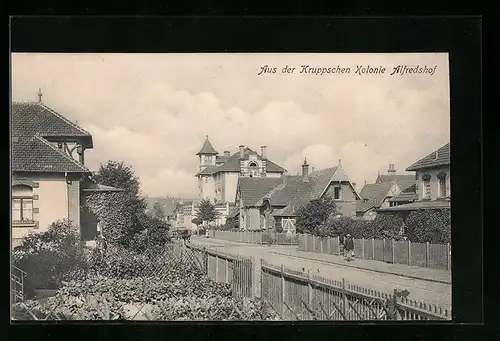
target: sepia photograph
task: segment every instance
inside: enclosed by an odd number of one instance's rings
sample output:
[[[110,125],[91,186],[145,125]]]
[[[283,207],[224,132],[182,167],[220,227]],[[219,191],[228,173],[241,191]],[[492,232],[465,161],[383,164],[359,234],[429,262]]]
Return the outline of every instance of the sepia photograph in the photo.
[[[11,53],[11,320],[223,321],[408,321],[421,320],[452,321],[452,275],[450,137],[450,67],[447,53]]]

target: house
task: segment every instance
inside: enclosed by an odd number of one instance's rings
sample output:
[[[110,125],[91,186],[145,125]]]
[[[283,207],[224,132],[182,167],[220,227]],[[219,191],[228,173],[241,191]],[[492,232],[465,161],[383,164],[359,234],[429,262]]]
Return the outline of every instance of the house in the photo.
[[[361,199],[356,204],[356,217],[368,220],[374,220],[378,209],[390,206],[390,199],[398,195],[401,191],[398,185],[394,182],[387,182],[383,183],[367,184],[362,188],[360,194]]]
[[[12,210],[12,243],[15,247],[30,231],[41,232],[46,231],[53,222],[62,219],[69,219],[79,228],[82,241],[88,241],[94,239],[97,233],[97,220],[85,207],[85,196],[94,192],[109,192],[122,190],[96,183],[92,180],[90,171],[85,165],[85,151],[93,148],[93,140],[91,134],[41,102],[41,91],[38,102],[13,102],[11,108],[12,134],[11,138]]]
[[[297,211],[311,201],[321,199],[328,195],[336,201],[339,214],[345,216],[355,216],[356,202],[360,197],[340,163],[337,166],[309,173],[309,166],[305,159],[302,168],[302,175],[292,176],[286,175],[277,179],[258,178],[254,179],[240,179],[236,198],[239,202],[240,214],[240,228],[247,230],[271,230],[282,229],[288,233],[295,233],[295,220]]]
[[[208,199],[216,204],[222,204],[227,202],[234,207],[235,201],[235,197],[239,178],[278,178],[282,177],[286,170],[268,159],[266,153],[266,146],[262,146],[260,155],[251,149],[242,145],[239,146],[239,151],[232,154],[230,151],[224,151],[224,155],[219,155],[206,136],[205,142],[199,152],[196,154],[199,158],[198,172],[196,176],[198,180],[198,187],[199,199]]]
[[[372,220],[376,218],[377,211],[384,208],[406,204],[414,201],[416,198],[415,190],[416,182],[414,175],[406,175],[396,174],[395,165],[390,164],[386,175],[378,174],[377,178],[373,184],[365,184],[360,193],[361,200],[357,202],[356,217],[359,219]]]
[[[165,221],[171,224],[172,224],[176,221],[175,216],[176,215],[175,211],[177,203],[177,199],[168,197],[167,198],[163,198],[159,197],[161,198],[147,198],[147,211],[152,212],[155,204],[159,204],[163,211]]]
[[[450,142],[421,159],[417,161],[405,170],[415,172],[416,185],[415,186],[416,199],[414,202],[402,205],[386,208],[382,211],[408,211],[420,209],[443,209],[450,208],[451,187],[451,177],[450,168],[451,164],[450,155]]]

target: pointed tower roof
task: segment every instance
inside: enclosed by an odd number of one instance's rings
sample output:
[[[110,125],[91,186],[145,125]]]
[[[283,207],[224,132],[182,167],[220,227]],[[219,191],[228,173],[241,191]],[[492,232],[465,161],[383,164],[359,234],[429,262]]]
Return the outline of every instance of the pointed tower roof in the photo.
[[[214,148],[210,142],[208,138],[208,135],[206,135],[206,139],[201,149],[196,155],[201,155],[203,154],[208,155],[217,155],[218,153]]]

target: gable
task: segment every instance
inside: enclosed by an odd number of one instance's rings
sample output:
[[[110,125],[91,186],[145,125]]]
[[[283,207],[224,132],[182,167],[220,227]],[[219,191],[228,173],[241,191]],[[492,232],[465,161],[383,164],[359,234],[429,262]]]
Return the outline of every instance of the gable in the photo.
[[[415,171],[424,168],[430,168],[442,166],[450,165],[450,157],[451,153],[450,148],[450,143],[447,144],[435,151],[423,158],[419,160],[406,169],[408,171]]]

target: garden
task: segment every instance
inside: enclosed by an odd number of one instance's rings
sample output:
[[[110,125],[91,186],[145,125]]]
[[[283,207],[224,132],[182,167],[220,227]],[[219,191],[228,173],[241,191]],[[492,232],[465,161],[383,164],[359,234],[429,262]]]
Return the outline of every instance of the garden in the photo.
[[[23,278],[23,292],[15,296],[16,300],[12,307],[12,319],[17,320],[145,320],[277,320],[277,314],[259,300],[235,296],[231,283],[215,283],[206,275],[206,267],[183,244],[171,241],[170,226],[160,214],[147,212],[144,197],[140,196],[139,181],[131,167],[121,162],[110,161],[91,176],[101,184],[125,189],[125,192],[107,193],[97,193],[86,198],[87,208],[96,216],[102,227],[102,234],[96,241],[96,248],[87,248],[81,241],[79,228],[67,220],[55,221],[45,232],[28,234],[12,252],[12,268],[26,272]],[[50,290],[51,296],[43,298],[39,295],[40,289]]]
[[[61,221],[49,228],[50,233],[29,236],[30,246],[37,244],[38,248],[29,250],[26,243],[15,251],[14,264],[27,270],[27,283],[26,299],[12,306],[12,318],[18,320],[35,320],[46,319],[69,320],[130,320],[137,319],[174,321],[179,320],[275,320],[279,317],[270,307],[266,307],[260,300],[233,296],[231,284],[213,282],[205,273],[203,265],[182,244],[168,243],[162,246],[149,247],[146,251],[140,252],[109,244],[105,249],[100,247],[90,250],[81,247],[74,237],[73,227]],[[57,287],[55,296],[38,300],[34,295],[34,288],[41,283]],[[36,271],[35,264],[45,265],[41,271]],[[57,240],[50,240],[49,235],[57,236]],[[36,238],[39,243],[32,243]]]

